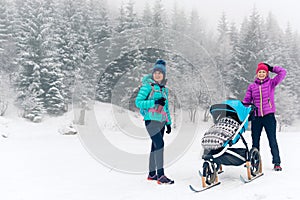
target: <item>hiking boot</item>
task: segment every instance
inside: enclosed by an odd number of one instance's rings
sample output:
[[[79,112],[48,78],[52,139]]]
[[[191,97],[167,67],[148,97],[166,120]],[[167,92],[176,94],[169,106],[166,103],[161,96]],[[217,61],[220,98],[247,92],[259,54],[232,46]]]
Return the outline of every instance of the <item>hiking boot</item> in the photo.
[[[159,179],[158,177],[157,183],[160,184],[174,184],[174,180],[172,180],[168,178],[164,175],[162,175],[162,177],[161,175]]]
[[[148,175],[147,180],[152,181],[153,180],[157,180],[158,179],[157,175],[152,176]]]
[[[282,168],[279,163],[275,163],[274,166],[274,170],[277,171],[282,171]]]

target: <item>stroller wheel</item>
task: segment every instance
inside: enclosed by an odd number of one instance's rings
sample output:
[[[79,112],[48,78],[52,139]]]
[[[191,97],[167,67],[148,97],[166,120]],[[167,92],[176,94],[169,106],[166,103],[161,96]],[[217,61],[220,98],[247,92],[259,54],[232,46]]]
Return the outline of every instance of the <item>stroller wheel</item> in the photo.
[[[217,171],[214,163],[207,161],[205,163],[204,161],[203,168],[203,177],[205,177],[205,180],[206,184],[210,185],[213,184],[216,180],[217,175]]]
[[[251,165],[250,167],[251,175],[254,176],[255,176],[261,172],[261,157],[259,152],[257,148],[252,148],[250,151],[250,161]]]

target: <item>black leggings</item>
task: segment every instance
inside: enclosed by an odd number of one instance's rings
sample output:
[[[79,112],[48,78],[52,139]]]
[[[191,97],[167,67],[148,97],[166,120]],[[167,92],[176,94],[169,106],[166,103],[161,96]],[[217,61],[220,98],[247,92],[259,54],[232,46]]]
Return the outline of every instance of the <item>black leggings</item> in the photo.
[[[157,174],[158,176],[159,177],[163,175],[164,175],[164,170],[163,166],[164,160],[163,156],[164,152],[164,142],[163,138],[165,126],[165,122],[161,122],[148,120],[146,121],[145,122],[146,128],[150,137],[152,141],[151,150],[149,161],[149,175],[153,176],[153,175]]]

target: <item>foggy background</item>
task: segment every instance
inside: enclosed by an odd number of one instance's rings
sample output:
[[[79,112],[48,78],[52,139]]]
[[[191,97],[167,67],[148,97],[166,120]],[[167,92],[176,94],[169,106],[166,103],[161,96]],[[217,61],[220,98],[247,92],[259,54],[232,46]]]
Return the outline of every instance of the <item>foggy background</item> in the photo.
[[[278,0],[274,1],[270,0],[249,0],[245,1],[237,0],[208,0],[210,1],[202,0],[187,0],[183,1],[177,0],[162,0],[162,2],[166,7],[168,12],[171,12],[174,7],[174,3],[176,3],[187,12],[189,12],[193,9],[195,9],[199,12],[199,16],[207,21],[207,25],[211,27],[212,29],[216,29],[216,25],[220,17],[222,12],[225,12],[229,20],[234,22],[240,25],[245,17],[250,14],[250,13],[254,6],[260,12],[262,16],[266,17],[270,12],[274,14],[279,23],[282,28],[286,27],[288,23],[295,29],[300,30],[300,19],[299,8],[297,5],[300,3],[296,0]],[[143,9],[146,2],[150,5],[154,4],[155,0],[135,0],[136,7],[141,13]],[[111,0],[107,2],[111,8],[115,11],[117,11],[122,1],[125,2],[124,0]]]

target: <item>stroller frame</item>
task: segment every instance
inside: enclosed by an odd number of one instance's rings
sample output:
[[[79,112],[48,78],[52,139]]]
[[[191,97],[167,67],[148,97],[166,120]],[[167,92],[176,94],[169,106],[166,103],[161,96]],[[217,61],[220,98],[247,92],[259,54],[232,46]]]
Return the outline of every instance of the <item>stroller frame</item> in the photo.
[[[216,104],[211,106],[210,111],[216,124],[220,118],[229,117],[234,119],[240,124],[239,127],[232,137],[223,144],[222,148],[215,150],[205,150],[202,158],[204,161],[202,168],[202,174],[199,170],[199,173],[202,179],[202,190],[195,190],[190,184],[190,187],[193,191],[198,192],[207,189],[216,185],[220,184],[218,178],[218,174],[222,173],[222,165],[231,165],[238,166],[244,164],[247,170],[247,180],[241,178],[244,182],[248,182],[254,179],[263,175],[262,170],[262,166],[261,157],[259,152],[257,148],[251,148],[249,152],[249,149],[247,143],[242,134],[242,133],[246,131],[248,124],[248,120],[257,109],[256,105],[250,104],[245,104],[238,100],[228,100],[220,104]],[[228,148],[235,144],[240,140],[241,138],[246,148]],[[234,107],[236,106],[245,108],[243,115],[239,115]]]

